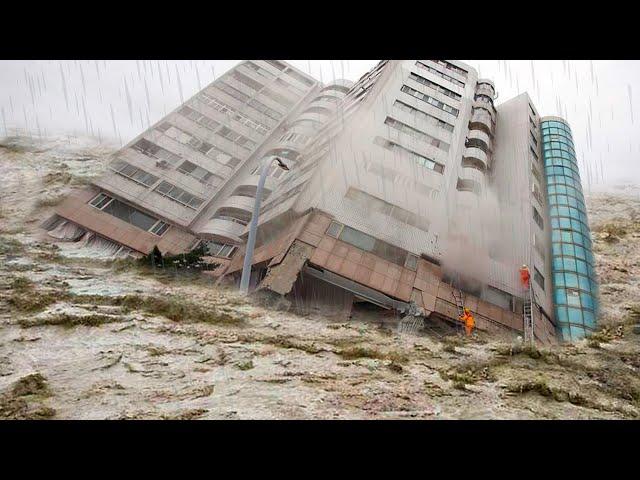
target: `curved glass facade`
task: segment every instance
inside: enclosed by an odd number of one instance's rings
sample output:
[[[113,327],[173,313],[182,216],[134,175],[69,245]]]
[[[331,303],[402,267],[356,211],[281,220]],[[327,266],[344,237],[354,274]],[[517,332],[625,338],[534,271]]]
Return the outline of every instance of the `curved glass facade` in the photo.
[[[575,152],[570,127],[560,119],[542,119],[541,124],[542,143],[547,189],[549,214],[551,219],[553,291],[554,309],[559,332],[563,340],[570,341],[578,340],[596,329],[598,310],[598,288],[590,232]]]

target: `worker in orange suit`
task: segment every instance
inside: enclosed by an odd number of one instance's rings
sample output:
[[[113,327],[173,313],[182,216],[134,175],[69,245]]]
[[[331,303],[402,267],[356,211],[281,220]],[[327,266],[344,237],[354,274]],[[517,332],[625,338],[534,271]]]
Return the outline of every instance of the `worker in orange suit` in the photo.
[[[475,322],[473,316],[468,308],[464,308],[464,313],[460,318],[464,323],[465,325],[466,336],[471,336],[472,333],[475,326]]]
[[[520,277],[523,288],[529,290],[530,273],[528,268],[527,265],[523,265],[520,269]]]

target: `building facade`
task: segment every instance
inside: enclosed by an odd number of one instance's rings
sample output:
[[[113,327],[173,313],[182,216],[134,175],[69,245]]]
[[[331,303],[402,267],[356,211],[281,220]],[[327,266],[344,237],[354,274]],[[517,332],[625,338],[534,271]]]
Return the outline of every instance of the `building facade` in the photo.
[[[224,266],[216,272],[228,279],[239,278],[262,160],[274,156],[286,162],[289,172],[272,165],[262,199],[253,264],[252,288],[272,291],[299,302],[336,304],[346,312],[363,301],[418,316],[457,320],[461,304],[475,312],[478,328],[515,335],[520,333],[543,342],[553,342],[557,333],[571,341],[581,334],[566,327],[569,307],[562,299],[555,254],[556,222],[560,222],[555,190],[548,190],[547,136],[549,130],[526,93],[497,106],[494,82],[479,78],[473,68],[460,62],[436,60],[382,61],[354,84],[341,79],[325,86],[282,61],[253,61],[241,63],[115,154],[108,173],[86,190],[64,201],[46,227],[56,233],[70,229],[75,237],[87,231],[138,253],[148,253],[156,244],[163,252],[180,253],[205,242],[211,256]],[[595,324],[595,305],[592,310],[582,308],[580,322],[572,312],[571,328]],[[524,263],[531,269],[531,289],[521,286],[518,271]],[[595,279],[587,268],[589,298],[595,301]]]

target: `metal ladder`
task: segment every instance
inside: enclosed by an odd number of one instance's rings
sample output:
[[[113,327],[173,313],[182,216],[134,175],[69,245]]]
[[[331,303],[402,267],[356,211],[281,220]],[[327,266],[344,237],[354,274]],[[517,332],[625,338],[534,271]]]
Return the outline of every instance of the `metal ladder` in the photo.
[[[533,306],[535,305],[535,301],[532,286],[531,281],[529,281],[529,287],[528,298],[526,298],[524,303],[523,310],[524,336],[525,342],[529,342],[533,346],[535,346],[534,326],[533,313]]]
[[[452,284],[452,295],[454,299],[457,308],[458,316],[457,321],[458,319],[457,325],[459,325],[458,329],[460,330],[464,328],[464,326],[459,319],[464,315],[464,293],[459,289],[453,288]]]

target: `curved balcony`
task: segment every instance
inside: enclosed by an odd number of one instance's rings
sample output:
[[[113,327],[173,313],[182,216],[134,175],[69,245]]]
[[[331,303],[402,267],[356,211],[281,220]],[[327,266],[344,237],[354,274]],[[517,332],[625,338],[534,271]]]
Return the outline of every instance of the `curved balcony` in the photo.
[[[489,96],[493,99],[497,98],[495,92],[495,87],[492,81],[484,79],[478,80],[475,92],[477,94],[484,94]]]
[[[464,179],[459,177],[457,183],[456,188],[459,192],[463,192],[472,193],[478,196],[481,192],[481,183],[471,179]]]
[[[493,135],[492,134],[493,125],[491,115],[486,110],[480,109],[474,109],[469,125],[469,127],[471,130],[475,129],[483,131],[489,135]]]
[[[252,186],[255,188],[257,188],[259,181],[259,175],[250,175],[243,179],[239,182],[238,186]],[[274,190],[278,182],[272,177],[267,177],[264,185],[264,189],[270,192]]]
[[[482,150],[486,153],[490,152],[492,148],[492,144],[490,136],[488,134],[481,130],[474,129],[469,131],[468,138],[470,146],[476,146]]]
[[[225,243],[238,244],[244,243],[240,237],[245,228],[245,226],[239,223],[226,219],[220,218],[216,218],[208,221],[197,233],[206,239],[210,240],[214,240]]]
[[[312,100],[307,107],[318,107],[326,109],[331,112],[335,111],[338,105],[339,101],[336,96],[334,100],[329,100],[325,98],[320,98]]]
[[[308,119],[300,120],[302,121],[297,120],[290,125],[286,133],[293,132],[300,133],[308,136],[312,136],[322,127],[323,123]]]
[[[488,165],[488,155],[479,148],[475,147],[467,147],[464,151],[463,156],[463,160],[469,160],[480,163],[484,165],[484,169],[486,169]]]
[[[480,186],[480,189],[485,183],[485,175],[484,170],[477,169],[472,167],[466,167],[463,163],[463,167],[460,171],[459,179],[464,181],[465,180],[469,181],[474,182]]]
[[[221,204],[221,208],[242,210],[250,215],[252,214],[255,201],[255,197],[242,196],[238,195],[233,195],[225,199]]]
[[[491,112],[492,116],[495,115],[496,110],[495,109],[494,104],[485,97],[479,97],[475,100],[474,100],[472,105],[474,109],[485,109]]]
[[[325,113],[307,112],[303,112],[297,117],[296,117],[295,121],[306,120],[317,122],[321,124],[326,124],[327,119],[331,117],[332,113]]]

